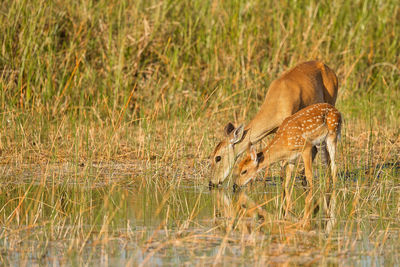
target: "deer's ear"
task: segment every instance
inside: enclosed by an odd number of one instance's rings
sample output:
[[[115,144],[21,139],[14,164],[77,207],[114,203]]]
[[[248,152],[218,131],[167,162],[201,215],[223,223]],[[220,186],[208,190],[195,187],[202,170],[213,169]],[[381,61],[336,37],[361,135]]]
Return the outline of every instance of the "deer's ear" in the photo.
[[[225,135],[228,136],[229,136],[230,133],[234,130],[235,130],[235,129],[234,125],[230,122],[225,126],[224,131]]]
[[[244,125],[242,124],[236,128],[233,133],[233,137],[230,141],[232,145],[237,143],[240,142],[243,136],[244,132]]]
[[[253,147],[255,146],[251,146],[249,149],[249,153],[252,161],[255,163],[257,163],[257,153],[255,148]]]
[[[255,148],[253,147],[255,146],[250,146],[248,152],[250,155],[251,159],[256,166],[264,161],[264,153],[262,151],[257,153]]]

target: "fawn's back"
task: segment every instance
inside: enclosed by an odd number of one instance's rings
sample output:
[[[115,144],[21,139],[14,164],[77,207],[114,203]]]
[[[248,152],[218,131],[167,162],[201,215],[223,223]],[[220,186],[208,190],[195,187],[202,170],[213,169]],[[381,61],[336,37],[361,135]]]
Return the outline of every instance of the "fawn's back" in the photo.
[[[292,150],[300,150],[307,145],[318,145],[325,140],[328,135],[336,135],[340,134],[341,118],[341,114],[336,108],[329,104],[325,103],[321,103],[312,105],[301,110],[295,114],[285,119],[269,147],[271,148],[275,146],[284,146],[289,148]]]

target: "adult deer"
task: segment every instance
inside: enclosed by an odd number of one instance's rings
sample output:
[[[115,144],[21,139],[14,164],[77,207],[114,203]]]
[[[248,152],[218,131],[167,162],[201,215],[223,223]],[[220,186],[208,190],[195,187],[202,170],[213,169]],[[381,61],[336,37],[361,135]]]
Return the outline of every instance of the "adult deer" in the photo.
[[[336,101],[338,89],[338,82],[335,73],[327,66],[323,63],[318,61],[310,61],[299,64],[272,82],[269,88],[265,99],[259,111],[251,121],[245,126],[242,124],[236,128],[232,123],[228,123],[224,129],[225,137],[216,147],[212,155],[211,162],[212,173],[209,185],[211,187],[222,183],[227,178],[231,171],[238,156],[242,154],[249,146],[258,142],[266,136],[276,131],[285,118],[293,114],[303,108],[316,103],[327,103],[334,105]]]

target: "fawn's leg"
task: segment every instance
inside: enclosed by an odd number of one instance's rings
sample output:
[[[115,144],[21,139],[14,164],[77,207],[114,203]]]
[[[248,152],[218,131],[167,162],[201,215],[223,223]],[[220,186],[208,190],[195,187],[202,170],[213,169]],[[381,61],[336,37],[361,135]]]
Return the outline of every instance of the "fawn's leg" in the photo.
[[[305,177],[305,169],[303,168],[299,170],[302,181],[302,185],[305,186],[307,186],[307,181]],[[317,146],[313,146],[312,149],[312,163],[316,157],[317,153],[321,150],[318,148],[317,150]],[[321,151],[321,154],[323,158],[323,162],[325,162],[326,155],[325,151]]]
[[[312,151],[313,147],[312,146],[309,146],[305,147],[302,153],[302,156],[304,164],[305,170],[305,174],[307,181],[309,187],[312,188],[313,186],[313,181],[312,162]]]
[[[291,212],[291,205],[292,207],[291,198],[292,192],[290,187],[290,183],[292,179],[292,173],[295,166],[295,164],[290,162],[287,162],[285,170],[286,171],[284,189],[283,194],[283,198],[285,205],[285,215],[287,215],[290,210]]]
[[[326,189],[329,191],[325,194],[325,208],[327,212],[327,216],[331,218],[331,217],[335,216],[333,214],[336,207],[336,197],[335,195],[336,185],[337,168],[335,162],[336,148],[337,138],[336,134],[329,134],[326,140],[326,145],[329,156],[330,161],[331,173],[331,177],[330,181],[327,181],[327,185]],[[330,185],[330,182],[332,182],[332,185]]]
[[[337,167],[335,163],[336,147],[337,140],[337,136],[335,135],[328,135],[326,142],[327,144],[327,149],[329,154],[331,171],[333,186],[335,186],[337,174]]]
[[[307,181],[309,187],[305,202],[304,222],[304,226],[309,226],[310,222],[311,215],[311,211],[313,208],[312,202],[313,198],[313,182],[312,161],[312,146],[310,145],[306,146],[302,154],[305,169],[305,173]]]

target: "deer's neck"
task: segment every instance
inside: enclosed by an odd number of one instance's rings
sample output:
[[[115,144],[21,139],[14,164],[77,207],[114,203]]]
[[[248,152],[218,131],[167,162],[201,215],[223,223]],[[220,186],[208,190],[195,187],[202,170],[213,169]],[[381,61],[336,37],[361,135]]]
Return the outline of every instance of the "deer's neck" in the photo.
[[[266,100],[261,107],[258,113],[254,117],[247,125],[245,128],[249,132],[248,136],[249,140],[252,144],[256,143],[278,127],[283,120],[281,114],[277,113],[274,105]]]
[[[245,130],[245,135],[242,140],[242,141],[236,144],[236,149],[237,156],[241,155],[249,146],[258,142],[267,135],[277,128],[286,116],[282,116],[276,112],[276,106],[272,103],[268,103],[268,94],[265,101],[258,112],[250,122],[246,125]]]
[[[251,145],[249,130],[247,129],[245,129],[244,135],[241,141],[235,144],[235,151],[236,157],[240,156],[244,151],[246,151],[249,146],[250,145]]]

